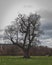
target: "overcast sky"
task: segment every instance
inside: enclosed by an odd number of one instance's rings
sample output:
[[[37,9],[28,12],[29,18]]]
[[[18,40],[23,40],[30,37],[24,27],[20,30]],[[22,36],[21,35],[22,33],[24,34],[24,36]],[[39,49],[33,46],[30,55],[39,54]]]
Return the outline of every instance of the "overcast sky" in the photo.
[[[41,16],[41,27],[43,31],[44,29],[45,34],[41,36],[41,41],[43,44],[44,45],[48,45],[46,46],[52,47],[52,0],[0,0],[0,30],[5,28],[5,26],[9,25],[11,21],[12,21],[17,17],[18,13],[30,14],[28,13],[33,12],[38,12]],[[0,32],[0,34],[1,34],[1,33]]]

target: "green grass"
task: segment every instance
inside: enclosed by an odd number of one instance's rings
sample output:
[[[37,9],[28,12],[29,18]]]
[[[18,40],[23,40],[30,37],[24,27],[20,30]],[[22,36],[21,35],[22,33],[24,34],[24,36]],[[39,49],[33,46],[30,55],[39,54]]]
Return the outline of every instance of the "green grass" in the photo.
[[[52,65],[52,56],[46,57],[48,56],[34,56],[29,59],[23,59],[22,57],[18,56],[0,56],[0,65]]]

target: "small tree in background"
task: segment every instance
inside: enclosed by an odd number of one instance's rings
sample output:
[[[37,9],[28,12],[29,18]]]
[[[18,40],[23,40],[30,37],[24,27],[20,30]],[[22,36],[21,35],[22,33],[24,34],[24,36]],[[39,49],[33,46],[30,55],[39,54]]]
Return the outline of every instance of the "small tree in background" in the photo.
[[[13,44],[18,46],[23,50],[24,54],[24,58],[30,58],[29,52],[30,48],[34,45],[37,45],[39,43],[38,36],[39,36],[41,31],[40,30],[40,20],[39,22],[40,18],[40,15],[39,15],[35,13],[36,14],[31,14],[28,16],[20,14],[18,16],[13,23],[13,24],[10,25],[6,27],[5,31],[4,35],[5,33],[5,39],[7,39],[11,41],[12,43]]]

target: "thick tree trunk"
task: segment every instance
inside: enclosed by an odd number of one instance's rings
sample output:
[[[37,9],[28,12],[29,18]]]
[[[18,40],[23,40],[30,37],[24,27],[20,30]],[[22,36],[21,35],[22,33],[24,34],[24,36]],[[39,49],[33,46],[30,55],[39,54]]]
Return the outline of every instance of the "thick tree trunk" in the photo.
[[[29,50],[26,50],[25,48],[24,53],[24,58],[30,58]]]

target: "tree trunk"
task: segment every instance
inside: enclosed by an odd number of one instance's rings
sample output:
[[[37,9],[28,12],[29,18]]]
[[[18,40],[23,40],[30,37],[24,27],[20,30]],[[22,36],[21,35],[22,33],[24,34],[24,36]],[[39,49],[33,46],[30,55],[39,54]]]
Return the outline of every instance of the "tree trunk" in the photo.
[[[25,49],[24,52],[24,58],[30,58],[29,50]]]

